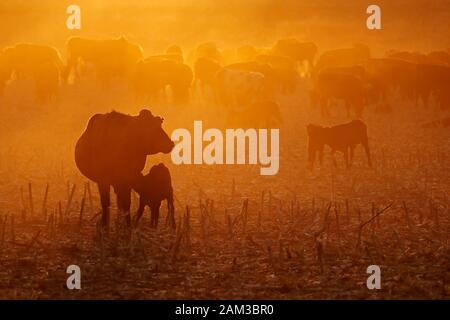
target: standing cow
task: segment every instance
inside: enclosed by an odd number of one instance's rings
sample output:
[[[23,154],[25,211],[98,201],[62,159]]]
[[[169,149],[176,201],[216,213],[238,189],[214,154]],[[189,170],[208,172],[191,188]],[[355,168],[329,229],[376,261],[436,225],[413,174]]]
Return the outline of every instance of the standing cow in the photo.
[[[336,167],[336,163],[334,157],[334,153],[337,151],[344,153],[345,163],[347,168],[352,164],[355,147],[360,144],[364,147],[368,160],[368,165],[372,167],[370,152],[368,142],[367,128],[364,122],[360,120],[354,120],[348,123],[329,127],[324,127],[310,124],[307,126],[308,142],[308,158],[311,168],[313,167],[316,158],[316,154],[319,153],[319,160],[321,165],[322,163],[324,146],[327,145],[332,149],[333,162]]]
[[[147,155],[151,155],[159,153],[170,153],[174,146],[173,142],[162,128],[163,119],[153,115],[149,110],[143,109],[138,116],[126,115],[115,111],[105,114],[97,114],[91,117],[85,130],[77,142],[75,149],[75,162],[81,173],[91,180],[97,183],[100,195],[102,208],[102,221],[104,228],[109,225],[110,187],[112,185],[116,194],[118,209],[126,215],[127,224],[131,223],[130,215],[131,195],[132,186],[136,184],[145,165]]]

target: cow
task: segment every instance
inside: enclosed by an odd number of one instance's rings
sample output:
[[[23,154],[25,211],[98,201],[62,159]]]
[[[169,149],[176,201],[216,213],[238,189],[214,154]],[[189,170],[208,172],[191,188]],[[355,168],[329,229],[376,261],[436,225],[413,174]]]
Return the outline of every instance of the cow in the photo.
[[[229,65],[225,67],[227,69],[244,71],[249,72],[255,72],[263,74],[265,81],[264,85],[265,95],[266,98],[271,98],[274,93],[277,86],[277,80],[278,80],[276,71],[270,65],[266,63],[260,63],[255,61],[246,62],[236,63]]]
[[[78,140],[75,147],[75,163],[82,174],[97,184],[100,195],[102,210],[102,225],[108,230],[109,222],[110,189],[112,185],[117,196],[117,204],[119,211],[126,215],[127,224],[131,225],[130,211],[131,197],[131,190],[138,180],[145,165],[147,155],[151,155],[159,153],[170,153],[174,146],[174,142],[169,137],[162,127],[163,118],[152,115],[151,111],[144,109],[136,116],[128,115],[114,111],[104,114],[96,114],[90,118],[86,128]]]
[[[416,106],[421,98],[424,107],[428,107],[430,98],[433,94],[437,103],[442,110],[450,107],[449,102],[450,104],[450,66],[429,64],[417,64],[416,91]]]
[[[367,77],[373,85],[377,87],[385,101],[388,93],[398,90],[402,99],[414,99],[416,90],[417,78],[417,64],[405,60],[389,58],[370,58],[363,64],[365,71]]]
[[[288,57],[268,54],[262,54],[255,58],[256,62],[264,64],[268,64],[274,70],[274,74],[277,82],[282,93],[294,93],[297,83],[298,75],[295,63],[295,60]]]
[[[324,146],[327,145],[332,149],[331,153],[334,165],[337,166],[333,155],[337,150],[344,154],[345,163],[347,168],[352,164],[355,147],[360,144],[364,147],[368,160],[369,167],[372,167],[370,152],[368,142],[367,128],[364,122],[360,120],[353,120],[351,122],[330,127],[326,127],[310,124],[307,126],[308,142],[308,159],[310,168],[313,168],[317,153],[319,153],[319,161],[322,166],[323,152]]]
[[[216,44],[213,42],[207,42],[199,45],[187,55],[187,63],[190,65],[194,65],[194,64],[198,59],[202,58],[206,58],[211,59],[221,64],[223,59],[222,55]]]
[[[187,103],[189,99],[189,93],[193,79],[193,73],[188,65],[165,59],[155,59],[151,58],[138,62],[134,79],[134,84],[137,97],[145,97],[151,99],[156,99],[162,92],[165,99],[166,97],[166,86],[171,86],[173,97],[173,101],[178,104]]]
[[[172,228],[175,228],[174,205],[173,191],[170,172],[168,168],[163,163],[153,166],[146,175],[141,175],[134,188],[139,195],[139,206],[132,225],[137,226],[146,206],[149,206],[151,210],[151,227],[157,229],[159,217],[159,211],[162,201],[166,199],[167,203],[168,213],[166,221]]]
[[[353,47],[347,48],[335,49],[327,51],[321,54],[314,68],[313,73],[313,78],[317,77],[321,70],[334,67],[345,67],[359,65],[367,61],[370,57],[370,51],[368,47],[362,44],[358,44]]]
[[[132,43],[126,38],[122,36],[116,39],[108,39],[100,40],[88,39],[77,37],[73,37],[69,38],[66,44],[67,50],[67,65],[64,72],[64,80],[67,82],[71,74],[75,72],[75,79],[80,77],[77,71],[78,67],[81,63],[93,65],[95,70],[95,74],[98,80],[106,84],[114,78],[124,78],[128,80],[132,77],[137,62],[143,58],[143,51],[140,46]]]
[[[63,63],[60,54],[56,49],[52,47],[27,43],[21,43],[14,46],[10,47],[4,49],[0,63],[3,67],[0,66],[0,87],[4,86],[6,81],[10,79],[13,73],[15,78],[19,80],[30,79],[34,82],[37,102],[44,103],[52,98],[57,96],[60,82],[60,76],[63,69]]]
[[[217,102],[226,107],[229,111],[236,112],[240,111],[263,96],[265,91],[264,85],[265,83],[265,76],[261,73],[223,68],[217,72],[215,76],[215,91]]]
[[[350,73],[342,73],[334,69],[329,69],[321,71],[316,82],[315,87],[312,94],[313,102],[319,103],[321,109],[322,115],[326,117],[330,116],[329,106],[335,99],[344,101],[348,118],[352,109],[357,117],[361,117],[367,100],[367,95],[368,89],[364,80]]]
[[[279,55],[288,57],[301,64],[306,63],[306,71],[308,74],[311,72],[314,62],[314,60],[318,50],[317,45],[311,42],[301,42],[296,39],[291,38],[289,39],[284,39],[278,40],[272,49],[272,51],[275,55]]]
[[[213,59],[205,57],[201,57],[196,60],[194,66],[194,73],[195,77],[194,84],[194,88],[199,87],[200,93],[203,97],[205,95],[205,91],[208,87],[212,89],[214,86],[214,81],[216,73],[221,69],[220,63]]]

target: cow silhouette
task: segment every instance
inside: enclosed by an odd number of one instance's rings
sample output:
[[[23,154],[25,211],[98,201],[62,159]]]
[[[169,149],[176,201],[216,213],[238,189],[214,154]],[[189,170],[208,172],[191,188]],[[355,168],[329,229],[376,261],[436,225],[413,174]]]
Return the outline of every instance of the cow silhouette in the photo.
[[[353,120],[351,122],[330,127],[326,127],[310,124],[307,126],[308,140],[308,156],[311,169],[314,164],[317,152],[319,155],[319,160],[322,165],[322,159],[324,146],[328,145],[332,150],[333,161],[335,166],[334,153],[337,151],[343,152],[347,169],[352,162],[355,147],[360,144],[364,147],[368,160],[368,165],[372,167],[370,152],[368,142],[367,127],[363,121],[359,120]]]
[[[142,109],[137,117],[113,111],[105,114],[97,114],[91,117],[85,130],[77,142],[75,149],[75,162],[81,173],[91,180],[97,183],[100,195],[102,208],[102,222],[104,227],[109,226],[110,189],[112,185],[117,196],[117,205],[120,212],[126,216],[127,224],[131,224],[130,214],[131,194],[132,187],[138,180],[145,165],[147,155],[151,155],[159,153],[170,153],[174,146],[173,142],[162,128],[163,119],[154,115],[148,110]]]

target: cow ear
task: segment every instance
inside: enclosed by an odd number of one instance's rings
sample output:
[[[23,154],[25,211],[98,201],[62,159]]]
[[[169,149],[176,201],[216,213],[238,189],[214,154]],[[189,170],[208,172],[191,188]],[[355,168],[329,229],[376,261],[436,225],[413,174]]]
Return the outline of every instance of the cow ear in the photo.
[[[150,110],[146,109],[142,109],[139,114],[139,117],[143,119],[150,119],[154,118]]]

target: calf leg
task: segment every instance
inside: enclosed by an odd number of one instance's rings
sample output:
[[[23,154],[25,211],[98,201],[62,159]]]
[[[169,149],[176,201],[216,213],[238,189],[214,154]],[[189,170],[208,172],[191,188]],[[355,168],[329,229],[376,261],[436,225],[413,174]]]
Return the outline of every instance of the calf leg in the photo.
[[[109,222],[110,214],[109,210],[110,204],[110,186],[107,184],[103,184],[97,183],[100,196],[102,209],[102,223],[103,227],[109,227]]]
[[[153,228],[157,228],[159,216],[159,211],[161,203],[162,202],[153,202],[151,205],[151,227]]]
[[[354,147],[352,147],[354,146],[350,147],[350,166],[352,166],[354,155]]]

